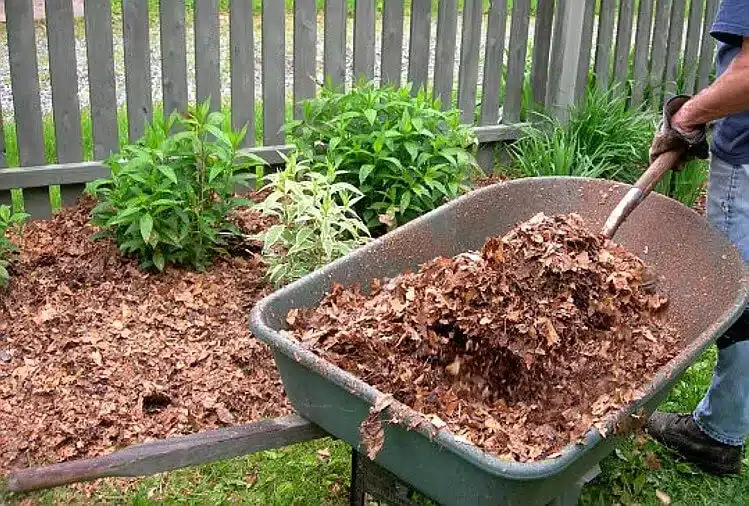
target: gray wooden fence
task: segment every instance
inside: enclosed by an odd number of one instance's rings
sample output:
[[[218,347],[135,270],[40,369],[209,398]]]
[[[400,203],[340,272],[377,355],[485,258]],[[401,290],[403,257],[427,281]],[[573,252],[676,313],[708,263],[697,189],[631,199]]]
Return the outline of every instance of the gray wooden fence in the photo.
[[[32,0],[6,0],[8,52],[19,168],[8,168],[4,150],[0,150],[0,203],[10,202],[12,189],[22,188],[25,209],[37,218],[51,215],[49,186],[59,184],[63,204],[78,197],[85,183],[108,174],[99,161],[83,161],[81,115],[91,116],[94,160],[100,160],[118,149],[118,91],[115,82],[115,64],[124,65],[124,93],[129,140],[137,140],[154,111],[151,64],[154,22],[159,30],[161,102],[165,111],[185,109],[189,101],[210,97],[214,108],[230,98],[233,125],[248,125],[247,146],[273,164],[282,163],[278,153],[288,150],[282,130],[287,104],[313,97],[324,77],[345,88],[358,76],[398,85],[409,82],[462,109],[463,121],[474,125],[482,146],[478,154],[483,165],[491,166],[491,143],[515,139],[531,103],[549,107],[563,117],[568,105],[583,96],[591,74],[599,87],[619,83],[633,106],[658,105],[665,93],[692,92],[708,84],[713,68],[714,44],[708,32],[719,0],[605,0],[537,0],[534,12],[530,0],[497,0],[383,0],[381,13],[375,0],[356,0],[350,12],[347,0],[326,0],[320,10],[315,0],[295,0],[289,12],[281,0],[263,0],[258,12],[254,0],[231,0],[228,14],[220,11],[219,0],[195,0],[195,9],[186,9],[184,0],[160,0],[157,12],[149,12],[149,0],[124,0],[114,16],[110,0],[86,0],[84,23],[88,89],[87,106],[81,107],[80,54],[76,54],[76,24],[70,0],[46,0],[46,34],[56,149],[54,165],[47,163],[40,92],[40,70]],[[255,146],[255,113],[262,108],[262,145]],[[222,68],[228,65],[229,97],[222,86]],[[114,37],[122,37],[123,56],[113,50]],[[229,30],[228,48],[221,45],[224,26]],[[188,32],[194,36],[193,55],[188,50]],[[194,75],[188,75],[188,55],[194,62]],[[256,94],[255,77],[263,83]],[[0,122],[0,149],[4,141]],[[187,92],[194,85],[194,96]]]

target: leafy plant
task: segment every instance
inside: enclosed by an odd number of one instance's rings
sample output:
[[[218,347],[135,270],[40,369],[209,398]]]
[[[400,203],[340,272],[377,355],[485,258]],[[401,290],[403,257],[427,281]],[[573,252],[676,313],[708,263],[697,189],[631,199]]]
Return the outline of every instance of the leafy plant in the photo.
[[[17,251],[15,244],[8,238],[7,233],[12,227],[21,225],[29,215],[24,213],[14,213],[9,206],[3,205],[0,208],[0,286],[6,286],[10,279],[10,275],[7,269],[10,263],[9,256]]]
[[[311,169],[325,174],[332,165],[342,181],[358,187],[363,195],[355,204],[356,210],[371,230],[381,230],[384,226],[393,227],[408,221],[458,195],[472,171],[479,169],[470,150],[478,143],[470,128],[461,124],[459,110],[441,111],[439,100],[432,100],[423,90],[413,97],[409,86],[397,89],[393,87],[378,88],[372,83],[361,83],[344,94],[325,87],[318,98],[304,102],[304,118],[286,125],[297,146],[311,162]]]
[[[311,170],[306,160],[298,160],[296,152],[287,159],[284,171],[265,176],[267,183],[264,189],[270,190],[269,196],[253,207],[264,215],[275,218],[276,223],[255,238],[263,241],[263,255],[269,265],[268,276],[271,282],[277,285],[294,280],[344,255],[367,241],[370,232],[354,211],[354,206],[362,197],[362,193],[350,183],[335,181],[341,173],[330,164],[326,173]]]
[[[263,162],[255,156],[240,154],[238,150],[246,130],[235,131],[231,129],[229,117],[219,112],[210,112],[208,101],[190,109],[186,115],[172,114],[167,119],[155,119],[138,142],[127,146],[107,160],[112,177],[97,182],[92,190],[103,200],[92,212],[92,223],[103,228],[99,236],[113,236],[123,253],[137,255],[143,269],[156,268],[161,271],[167,263],[190,265],[198,269],[204,269],[215,254],[222,252],[228,238],[239,234],[239,230],[226,218],[238,206],[249,205],[249,201],[234,196],[237,186],[246,186],[251,174],[247,169]]]

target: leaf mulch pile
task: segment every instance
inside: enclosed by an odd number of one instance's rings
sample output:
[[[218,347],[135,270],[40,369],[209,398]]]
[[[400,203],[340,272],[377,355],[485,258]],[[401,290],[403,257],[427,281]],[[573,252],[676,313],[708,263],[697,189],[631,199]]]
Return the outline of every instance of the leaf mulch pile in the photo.
[[[429,261],[417,270],[374,283],[368,296],[357,287],[334,286],[318,307],[292,310],[287,317],[291,333],[313,351],[426,416],[438,428],[445,425],[460,438],[503,458],[526,461],[553,456],[572,441],[578,441],[593,424],[605,431],[608,416],[637,397],[654,372],[678,353],[680,337],[659,320],[668,298],[641,285],[650,276],[644,262],[621,247],[589,231],[577,215],[547,217],[540,214],[501,237],[490,238],[480,251]]]
[[[137,261],[121,258],[112,242],[90,240],[95,230],[86,223],[93,201],[84,201],[49,220],[29,223],[20,239],[21,257],[14,267],[12,283],[0,295],[0,470],[100,455],[129,444],[285,414],[291,412],[269,349],[250,336],[247,318],[252,305],[271,289],[263,283],[264,266],[253,252],[217,260],[213,268],[202,274],[170,267],[156,276],[137,269]],[[268,225],[251,211],[241,211],[235,220],[248,234]]]

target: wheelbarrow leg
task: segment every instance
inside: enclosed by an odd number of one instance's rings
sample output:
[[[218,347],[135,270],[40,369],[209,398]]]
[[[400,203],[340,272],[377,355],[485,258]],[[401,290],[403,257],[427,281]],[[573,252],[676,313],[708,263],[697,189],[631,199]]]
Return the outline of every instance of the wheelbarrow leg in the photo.
[[[413,490],[394,475],[352,448],[352,469],[349,506],[364,506],[368,494],[375,499],[392,506],[413,506],[417,503],[412,500]]]
[[[361,457],[356,450],[352,449],[352,459],[351,463],[352,467],[351,474],[351,481],[349,502],[350,506],[365,506],[365,498],[366,492],[364,488],[363,477],[360,471],[360,464],[359,464]]]
[[[601,473],[600,466],[597,464],[592,468],[572,487],[549,503],[547,506],[577,506],[584,485],[591,481]]]

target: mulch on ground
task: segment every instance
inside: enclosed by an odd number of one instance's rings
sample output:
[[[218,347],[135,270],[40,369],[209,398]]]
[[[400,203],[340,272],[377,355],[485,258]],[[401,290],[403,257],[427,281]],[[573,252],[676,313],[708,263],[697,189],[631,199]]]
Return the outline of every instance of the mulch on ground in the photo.
[[[539,215],[501,237],[490,238],[480,251],[427,261],[416,273],[405,273],[390,280],[374,281],[369,296],[355,287],[335,286],[318,307],[290,311],[287,319],[293,334],[312,350],[430,418],[437,427],[447,425],[457,436],[501,457],[525,462],[554,455],[570,442],[580,439],[593,424],[602,428],[608,416],[642,394],[640,390],[655,372],[678,353],[678,336],[658,320],[668,302],[665,295],[642,286],[649,277],[647,266],[637,257],[599,235],[588,232],[577,215],[548,217]],[[371,432],[372,445],[380,446],[382,432],[361,427],[365,436]]]
[[[269,349],[250,336],[247,318],[252,305],[271,290],[263,281],[264,265],[252,252],[217,260],[212,268],[203,273],[168,267],[162,274],[147,274],[137,268],[137,261],[121,257],[112,241],[91,241],[94,230],[86,221],[93,202],[84,201],[49,220],[28,223],[20,240],[21,256],[14,268],[12,284],[0,295],[0,470],[100,455],[139,442],[286,414],[291,412]],[[248,234],[268,225],[251,211],[242,211],[236,220]]]

